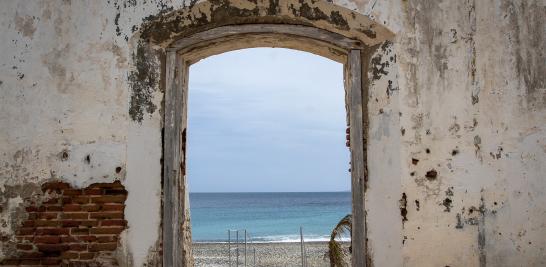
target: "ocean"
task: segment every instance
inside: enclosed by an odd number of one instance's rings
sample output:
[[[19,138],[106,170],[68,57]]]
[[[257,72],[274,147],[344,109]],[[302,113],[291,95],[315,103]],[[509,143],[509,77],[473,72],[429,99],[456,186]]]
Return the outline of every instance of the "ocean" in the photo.
[[[190,193],[190,203],[192,238],[194,242],[227,242],[227,229],[246,229],[254,242],[299,242],[299,228],[303,227],[305,241],[328,241],[330,232],[340,219],[351,212],[351,192],[307,192],[303,193],[289,192],[287,193]]]

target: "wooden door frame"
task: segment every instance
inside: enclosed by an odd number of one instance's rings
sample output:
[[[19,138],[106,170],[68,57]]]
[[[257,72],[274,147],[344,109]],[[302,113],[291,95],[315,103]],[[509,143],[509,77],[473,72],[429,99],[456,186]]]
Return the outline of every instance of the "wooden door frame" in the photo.
[[[344,70],[347,114],[350,131],[352,211],[353,216],[352,235],[352,266],[365,267],[367,254],[366,241],[365,181],[366,177],[366,130],[363,125],[367,125],[367,90],[363,81],[363,75],[367,73],[363,63],[366,46],[360,42],[340,34],[309,26],[278,24],[246,24],[220,27],[201,32],[174,42],[167,50],[165,79],[166,77],[164,131],[163,221],[163,266],[193,266],[193,259],[191,251],[191,235],[189,205],[189,197],[186,174],[186,141],[189,68],[191,64],[209,56],[233,50],[254,47],[282,47],[310,52],[326,57],[344,64]]]

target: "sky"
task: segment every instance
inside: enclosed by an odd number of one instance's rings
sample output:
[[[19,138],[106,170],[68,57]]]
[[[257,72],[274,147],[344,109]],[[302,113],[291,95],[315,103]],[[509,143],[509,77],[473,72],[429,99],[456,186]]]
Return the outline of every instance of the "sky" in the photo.
[[[190,67],[187,143],[187,170],[190,192],[322,192],[350,190],[349,151],[345,144],[346,121],[343,82],[343,65],[316,55],[300,51],[277,48],[255,48],[234,51],[206,58]]]

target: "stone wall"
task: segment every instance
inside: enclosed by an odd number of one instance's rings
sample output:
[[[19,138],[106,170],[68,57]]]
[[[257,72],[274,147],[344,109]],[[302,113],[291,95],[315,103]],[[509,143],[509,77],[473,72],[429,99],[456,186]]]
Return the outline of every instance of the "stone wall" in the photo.
[[[546,4],[539,0],[434,1],[422,0],[338,0],[335,4],[366,15],[396,34],[391,43],[374,51],[368,76],[369,84],[368,188],[366,200],[370,258],[374,266],[542,266],[546,264],[546,192],[546,54]],[[164,55],[160,46],[144,47],[140,31],[143,25],[169,12],[196,3],[179,0],[119,1],[41,1],[0,1],[0,160],[0,260],[19,260],[18,252],[32,251],[38,253],[45,242],[59,241],[56,261],[62,260],[62,254],[76,256],[62,241],[63,236],[78,239],[71,229],[59,238],[43,238],[38,226],[33,235],[21,235],[31,221],[62,221],[64,210],[51,213],[42,210],[58,191],[64,199],[64,189],[42,190],[43,184],[62,182],[82,193],[95,184],[115,184],[126,189],[123,218],[110,219],[122,225],[107,227],[118,230],[105,239],[109,245],[99,253],[89,250],[97,241],[80,241],[88,249],[77,257],[93,256],[95,260],[111,260],[122,266],[156,266],[161,256],[161,204],[162,112]],[[233,4],[245,11],[247,1],[211,1],[229,9]],[[328,21],[310,8],[306,14],[322,23]],[[100,212],[65,211],[85,217]],[[59,201],[55,207],[72,207]],[[96,219],[97,228],[102,228],[100,219]],[[212,19],[195,13],[196,18]]]

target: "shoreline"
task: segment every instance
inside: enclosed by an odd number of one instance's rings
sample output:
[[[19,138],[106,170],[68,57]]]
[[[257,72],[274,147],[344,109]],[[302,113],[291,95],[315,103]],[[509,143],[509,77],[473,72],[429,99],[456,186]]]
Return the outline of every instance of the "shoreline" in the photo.
[[[266,243],[257,243],[251,244],[247,243],[247,266],[301,266],[301,244],[298,242],[270,242]],[[229,266],[229,261],[228,246],[227,242],[223,243],[201,242],[194,242],[192,248],[196,266],[210,266],[214,267],[225,266]],[[328,241],[305,242],[307,266],[330,266],[327,254],[328,248]],[[244,266],[244,254],[243,250],[244,244],[239,244],[240,251],[239,258],[239,266]],[[231,250],[232,252],[231,257],[232,266],[235,266],[236,253],[235,246],[232,242]],[[254,248],[256,252],[256,265],[253,264],[254,254]],[[343,243],[348,246],[347,242]]]

